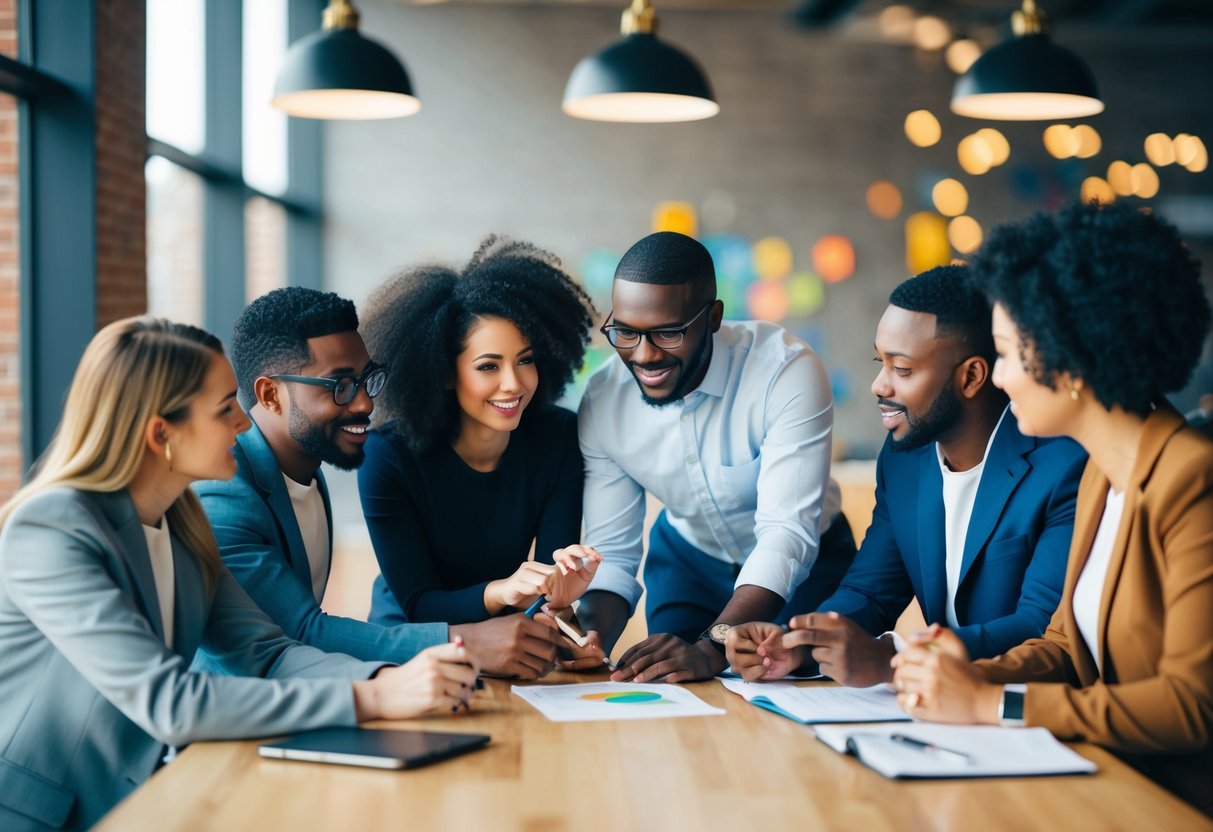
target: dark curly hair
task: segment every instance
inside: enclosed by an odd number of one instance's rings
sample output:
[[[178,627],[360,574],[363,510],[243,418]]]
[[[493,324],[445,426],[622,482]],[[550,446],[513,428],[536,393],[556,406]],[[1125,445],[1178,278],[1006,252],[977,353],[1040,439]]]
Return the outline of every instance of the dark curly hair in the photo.
[[[235,324],[231,344],[231,359],[238,382],[238,399],[246,410],[255,405],[254,382],[259,377],[276,373],[296,373],[313,359],[306,343],[308,339],[357,330],[359,322],[354,303],[335,294],[302,287],[287,287],[274,290],[256,299],[243,310]]]
[[[455,437],[459,426],[459,407],[449,383],[470,326],[480,317],[501,317],[514,323],[533,348],[539,379],[532,406],[555,402],[582,363],[595,310],[588,296],[561,267],[557,257],[531,244],[488,235],[462,272],[440,265],[419,266],[396,275],[370,297],[362,334],[373,357],[395,369],[376,405],[375,424],[387,427],[416,452]]]
[[[1200,266],[1182,241],[1176,228],[1155,214],[1123,204],[1072,203],[1055,215],[1040,213],[1023,222],[996,227],[971,262],[971,273],[993,302],[1003,306],[1022,334],[1021,355],[1032,352],[1025,366],[1037,381],[1053,388],[1059,373],[1068,373],[1088,385],[1101,404],[1144,416],[1163,394],[1183,387],[1199,360],[1204,339],[1210,327],[1210,306],[1200,279]]]
[[[933,314],[936,318],[936,334],[940,337],[951,337],[963,346],[967,356],[982,356],[992,366],[997,357],[990,328],[991,306],[984,293],[969,280],[967,266],[949,265],[933,268],[905,281],[897,286],[889,296],[889,303],[907,311]]]

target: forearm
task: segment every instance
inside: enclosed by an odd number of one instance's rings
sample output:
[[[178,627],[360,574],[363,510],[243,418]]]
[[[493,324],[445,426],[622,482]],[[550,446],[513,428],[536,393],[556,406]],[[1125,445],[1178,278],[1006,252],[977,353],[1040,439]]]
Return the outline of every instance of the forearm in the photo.
[[[609,655],[623,631],[629,618],[630,606],[626,599],[614,593],[605,591],[590,591],[583,596],[577,611],[577,617],[585,631],[594,630],[598,632],[605,652]]]
[[[782,610],[786,603],[784,598],[769,589],[753,585],[743,585],[736,588],[733,595],[714,623],[740,624],[752,621],[769,621],[774,619]]]

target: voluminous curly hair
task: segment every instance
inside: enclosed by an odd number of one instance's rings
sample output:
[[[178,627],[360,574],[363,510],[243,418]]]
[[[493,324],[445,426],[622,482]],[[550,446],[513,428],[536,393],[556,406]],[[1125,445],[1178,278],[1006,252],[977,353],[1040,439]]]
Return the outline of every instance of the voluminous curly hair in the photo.
[[[388,427],[416,453],[455,436],[460,424],[459,407],[453,390],[448,387],[471,325],[479,318],[501,317],[514,323],[533,349],[539,381],[531,407],[556,401],[581,365],[595,311],[588,296],[561,267],[557,257],[533,245],[492,235],[486,237],[462,272],[440,265],[415,266],[393,277],[369,297],[362,333],[373,358],[392,367],[391,379],[376,402],[375,424]]]
[[[314,359],[307,345],[308,339],[357,330],[359,321],[353,302],[335,294],[302,287],[287,287],[274,290],[256,299],[243,310],[235,323],[230,351],[234,371],[237,377],[239,402],[247,410],[257,403],[253,387],[256,378],[277,373],[297,373]]]
[[[1001,304],[1022,334],[1021,355],[1030,355],[1025,366],[1038,382],[1054,388],[1058,374],[1067,373],[1084,382],[1104,406],[1144,415],[1163,394],[1182,388],[1197,364],[1210,323],[1210,306],[1200,279],[1200,266],[1183,243],[1176,228],[1156,215],[1122,204],[1073,203],[1055,215],[1040,213],[1021,223],[1003,225],[993,230],[971,263],[971,274],[994,303]]]

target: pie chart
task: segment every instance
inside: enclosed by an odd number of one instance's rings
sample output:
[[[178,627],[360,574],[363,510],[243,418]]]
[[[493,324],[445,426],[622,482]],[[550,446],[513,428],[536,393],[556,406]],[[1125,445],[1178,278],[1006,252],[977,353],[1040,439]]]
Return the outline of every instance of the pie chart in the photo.
[[[579,699],[590,701],[598,701],[616,704],[645,704],[666,701],[660,693],[645,691],[637,691],[635,692],[608,692],[583,694]]]

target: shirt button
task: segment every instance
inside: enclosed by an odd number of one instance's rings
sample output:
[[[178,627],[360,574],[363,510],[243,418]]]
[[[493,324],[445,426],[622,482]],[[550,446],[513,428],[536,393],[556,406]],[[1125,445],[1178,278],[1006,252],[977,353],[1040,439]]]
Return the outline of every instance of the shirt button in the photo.
[[[693,464],[697,462],[697,456],[693,453],[687,455],[686,460],[688,463]]]

